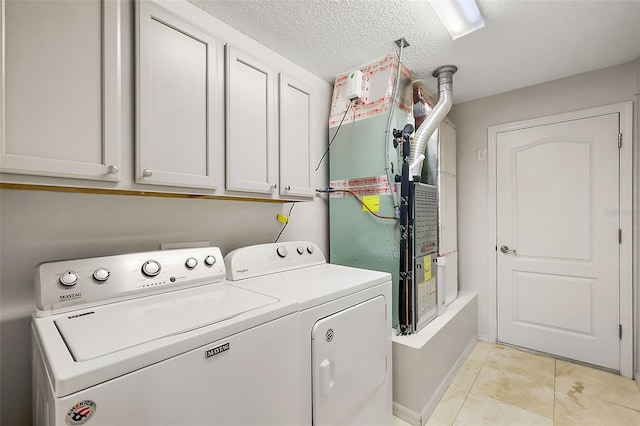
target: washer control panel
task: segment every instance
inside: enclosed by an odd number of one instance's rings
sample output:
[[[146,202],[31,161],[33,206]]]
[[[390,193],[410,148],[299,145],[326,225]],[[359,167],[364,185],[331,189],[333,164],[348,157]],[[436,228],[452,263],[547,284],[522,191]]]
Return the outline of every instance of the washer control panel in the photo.
[[[162,292],[178,288],[207,284],[218,283],[225,279],[226,271],[221,252],[217,247],[169,250],[44,263],[39,265],[36,270],[36,308],[41,311],[72,310],[109,302],[111,300],[123,300],[153,293]]]
[[[294,242],[272,243],[244,247],[230,252],[224,259],[229,280],[234,281],[279,272],[322,264],[326,263],[325,257],[317,246],[310,242]]]

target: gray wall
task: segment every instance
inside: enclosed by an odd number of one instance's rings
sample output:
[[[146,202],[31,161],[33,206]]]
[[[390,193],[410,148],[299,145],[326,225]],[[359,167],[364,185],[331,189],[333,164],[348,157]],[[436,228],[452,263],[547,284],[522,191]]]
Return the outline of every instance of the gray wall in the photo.
[[[477,150],[488,148],[487,131],[490,126],[628,101],[636,100],[634,107],[638,111],[638,93],[640,89],[640,61],[635,61],[623,65],[570,77],[482,99],[455,105],[450,116],[457,127],[458,219],[459,277],[460,289],[478,292],[478,325],[481,338],[488,338],[490,318],[497,314],[489,310],[488,299],[490,286],[495,285],[486,278],[491,267],[488,261],[487,244],[488,161],[477,161]],[[638,143],[636,126],[636,148]],[[636,185],[633,193],[638,194]]]
[[[31,424],[31,368],[30,317],[33,305],[34,267],[41,262],[154,250],[163,242],[198,241],[208,240],[211,245],[220,247],[224,255],[237,247],[258,243],[273,242],[282,226],[276,219],[276,213],[288,214],[291,204],[190,199],[176,199],[132,196],[59,193],[2,189],[0,193],[0,424],[13,426]],[[328,209],[326,199],[317,197],[313,201],[296,203],[290,222],[280,240],[306,240],[314,242],[328,255]],[[123,162],[132,165],[134,140],[133,125],[134,110],[133,89],[133,42],[128,31],[123,37],[123,125],[122,132]],[[322,155],[328,139],[327,123],[330,104],[331,86],[317,78],[320,96],[326,95],[325,107],[317,109],[311,125],[319,130],[316,144],[310,149],[313,165]],[[320,188],[327,186],[328,170],[326,160],[322,167],[312,175],[313,187]],[[128,4],[123,9],[123,27],[133,30],[132,6]]]

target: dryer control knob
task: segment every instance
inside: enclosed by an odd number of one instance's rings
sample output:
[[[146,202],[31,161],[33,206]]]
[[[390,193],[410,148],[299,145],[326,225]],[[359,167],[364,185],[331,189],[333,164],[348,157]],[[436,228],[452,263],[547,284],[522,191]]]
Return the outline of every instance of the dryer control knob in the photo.
[[[307,247],[307,251],[310,255],[311,254],[314,252],[314,247],[310,245],[308,246]]]
[[[96,281],[103,282],[107,281],[110,276],[110,271],[104,267],[100,267],[94,271],[93,276]]]
[[[157,261],[153,260],[147,260],[142,266],[141,270],[144,275],[148,277],[152,277],[156,276],[160,273],[161,267],[159,263]]]
[[[78,281],[79,277],[76,273],[71,271],[67,271],[60,276],[59,280],[60,284],[66,287],[72,287],[76,285]]]
[[[207,266],[211,266],[215,264],[216,263],[216,259],[215,256],[209,255],[205,257],[204,262]]]
[[[298,246],[297,249],[297,251],[299,255],[303,255],[305,251],[305,248],[302,246]]]
[[[196,267],[198,262],[197,261],[195,258],[191,257],[185,261],[185,265],[188,269],[192,269]]]
[[[282,258],[285,258],[288,254],[287,248],[283,246],[279,246],[276,251],[278,256]]]

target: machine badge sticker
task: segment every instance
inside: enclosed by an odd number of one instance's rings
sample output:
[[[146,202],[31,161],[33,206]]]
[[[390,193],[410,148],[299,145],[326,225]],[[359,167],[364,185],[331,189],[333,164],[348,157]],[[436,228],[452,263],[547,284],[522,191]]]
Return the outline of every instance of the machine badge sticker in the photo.
[[[81,292],[78,292],[74,293],[64,294],[59,296],[59,300],[62,302],[63,301],[77,299],[82,298],[82,294]]]
[[[209,349],[206,350],[205,354],[206,358],[204,359],[207,359],[211,357],[227,351],[231,348],[229,343],[225,343],[225,344]]]
[[[88,400],[84,400],[74,405],[68,412],[66,416],[66,424],[72,426],[77,425],[81,425],[88,421],[96,411],[96,405],[94,401]]]

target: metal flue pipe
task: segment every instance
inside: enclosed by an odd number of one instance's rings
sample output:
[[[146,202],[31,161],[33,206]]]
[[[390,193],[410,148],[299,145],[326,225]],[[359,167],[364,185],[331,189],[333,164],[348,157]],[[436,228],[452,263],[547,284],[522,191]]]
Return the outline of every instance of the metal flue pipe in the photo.
[[[453,104],[453,74],[457,71],[457,67],[453,65],[447,65],[437,68],[432,75],[438,79],[438,100],[432,111],[416,131],[410,153],[410,172],[411,176],[420,176],[422,168],[422,162],[425,157],[424,153],[429,139],[438,127],[440,123],[446,116],[450,110]]]

